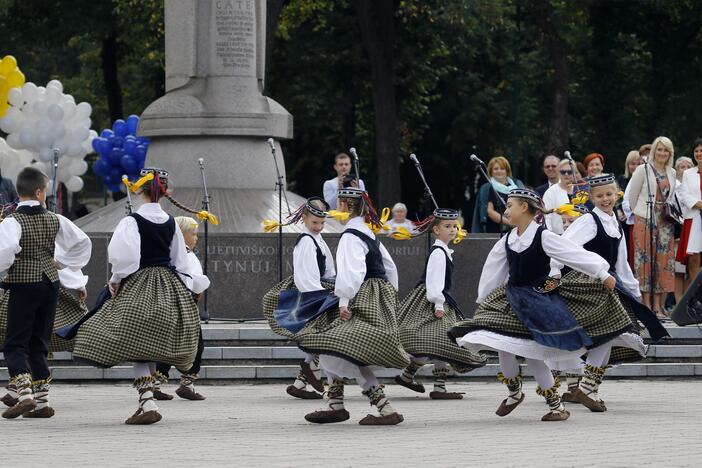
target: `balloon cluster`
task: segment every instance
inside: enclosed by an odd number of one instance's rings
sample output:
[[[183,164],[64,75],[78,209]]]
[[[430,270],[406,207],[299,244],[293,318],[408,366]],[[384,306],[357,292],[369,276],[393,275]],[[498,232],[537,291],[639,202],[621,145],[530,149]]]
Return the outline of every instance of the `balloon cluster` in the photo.
[[[149,139],[145,137],[137,137],[136,133],[140,119],[137,115],[130,115],[126,120],[118,119],[113,124],[112,129],[105,129],[92,142],[93,149],[100,155],[93,165],[93,170],[96,175],[103,178],[104,183],[111,192],[116,192],[122,189],[121,183],[122,175],[127,175],[130,181],[135,181],[144,165],[149,143]]]
[[[24,150],[16,150],[10,147],[4,138],[0,138],[0,168],[3,178],[8,178],[12,180],[16,179],[17,175],[22,169],[31,165],[34,158],[34,156],[31,152]],[[45,170],[46,166],[42,163],[35,163],[40,170]]]
[[[0,118],[9,110],[8,99],[8,94],[11,88],[21,87],[25,82],[25,77],[18,67],[16,59],[10,55],[6,55],[0,62]]]
[[[7,133],[7,143],[12,149],[29,151],[34,155],[33,159],[45,164],[46,174],[53,178],[52,160],[56,151],[59,157],[56,175],[57,181],[64,184],[67,190],[71,192],[81,191],[84,184],[81,177],[87,170],[88,166],[84,159],[91,150],[91,139],[97,135],[90,129],[92,108],[87,102],[76,103],[73,96],[63,93],[63,86],[59,80],[52,80],[44,87],[38,87],[29,81],[20,88],[13,88],[8,91],[8,101],[11,106],[0,121],[0,129]]]

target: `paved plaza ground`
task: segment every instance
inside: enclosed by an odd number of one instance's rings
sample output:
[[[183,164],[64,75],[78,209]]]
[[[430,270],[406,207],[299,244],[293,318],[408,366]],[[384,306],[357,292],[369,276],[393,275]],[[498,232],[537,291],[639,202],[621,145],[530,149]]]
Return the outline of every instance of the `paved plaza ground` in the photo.
[[[449,384],[452,389],[468,392],[464,401],[433,401],[392,384],[386,387],[393,405],[405,416],[405,422],[396,427],[363,427],[356,422],[371,409],[357,386],[347,387],[347,406],[352,419],[342,424],[322,426],[308,424],[302,416],[320,406],[320,401],[299,401],[286,396],[283,384],[201,386],[201,392],[209,398],[203,402],[171,401],[160,404],[164,420],[151,427],[127,427],[122,421],[136,409],[136,392],[126,384],[54,385],[52,397],[57,414],[52,420],[0,420],[0,430],[4,443],[0,458],[0,467],[18,466],[20,461],[28,466],[147,466],[151,467],[190,466],[335,467],[339,466],[474,467],[498,466],[513,467],[587,466],[592,467],[696,467],[702,466],[702,408],[692,403],[698,399],[702,381],[625,380],[604,382],[602,390],[610,411],[598,415],[571,404],[571,419],[561,423],[546,423],[538,420],[547,409],[542,399],[534,394],[535,382],[525,382],[526,400],[512,415],[500,419],[493,413],[506,392],[502,384],[481,382]]]

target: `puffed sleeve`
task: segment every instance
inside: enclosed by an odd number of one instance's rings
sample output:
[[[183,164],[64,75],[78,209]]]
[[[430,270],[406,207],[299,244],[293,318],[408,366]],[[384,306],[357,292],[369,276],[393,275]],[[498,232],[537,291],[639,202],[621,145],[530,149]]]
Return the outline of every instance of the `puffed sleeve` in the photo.
[[[15,260],[16,255],[21,251],[20,242],[22,230],[18,222],[13,218],[5,218],[0,224],[0,273],[4,272],[12,266]]]
[[[62,287],[66,289],[75,290],[85,290],[88,279],[88,276],[84,275],[80,269],[66,268],[58,270],[59,281]]]
[[[137,224],[133,217],[127,216],[118,224],[108,246],[108,260],[112,267],[112,276],[110,280],[111,283],[119,283],[126,277],[138,270],[140,262],[140,258],[141,240]]]
[[[603,258],[596,254],[588,251],[562,236],[557,235],[545,230],[542,234],[542,245],[545,253],[550,257],[560,263],[568,266],[587,275],[604,281],[609,275],[609,265]]]
[[[593,239],[594,239],[597,233],[597,225],[593,218],[594,215],[582,215],[575,220],[571,225],[561,236],[562,238],[567,239],[579,246],[582,246]],[[551,263],[551,276],[554,276],[555,269],[559,271],[564,267],[562,263],[552,258]]]
[[[188,279],[184,274],[189,274],[191,263],[188,254],[188,250],[181,231],[176,225],[175,233],[172,239],[170,249],[170,262],[186,285],[190,286],[192,283],[192,279]]]
[[[678,190],[678,197],[681,202],[687,210],[693,210],[696,203],[700,201],[691,190],[694,182],[697,177],[697,173],[685,171],[683,175],[683,179],[681,184]]]
[[[333,209],[337,209],[338,197],[338,184],[335,178],[329,181],[325,181],[323,187],[323,195],[324,199],[329,205]]]
[[[509,268],[507,260],[506,247],[506,243],[507,235],[498,240],[489,253],[482,270],[478,288],[478,297],[476,301],[479,304],[483,302],[487,296],[495,289],[503,285],[507,282],[509,275]]]
[[[379,248],[382,255],[382,259],[387,278],[396,291],[399,290],[399,278],[397,268],[391,256],[385,247],[381,242]]]
[[[55,259],[61,268],[66,267],[77,269],[83,268],[90,260],[92,249],[92,244],[90,239],[84,232],[68,219],[61,215],[56,215],[59,221],[59,230],[56,237],[55,242],[60,249],[60,254],[55,253]]]
[[[626,242],[623,236],[619,243],[617,260],[615,269],[622,284],[625,289],[636,298],[641,299],[641,294],[639,282],[634,276],[628,261],[628,255]]]
[[[334,279],[336,276],[336,270],[335,266],[334,257],[330,249],[324,240],[322,238],[320,246],[323,250],[325,257],[325,270],[324,279]]]
[[[319,267],[317,263],[317,251],[313,239],[308,236],[303,236],[294,248],[293,255],[293,273],[295,285],[299,291],[304,292],[323,290],[320,279]]]
[[[188,252],[187,255],[189,262],[189,268],[188,273],[191,277],[192,283],[191,291],[196,294],[200,294],[210,287],[210,279],[203,273],[202,266],[197,256],[194,252]]]
[[[434,310],[443,310],[445,299],[443,292],[445,286],[446,266],[446,256],[442,249],[437,248],[433,250],[428,259],[425,286],[426,284],[426,300],[434,304]]]
[[[338,269],[335,287],[335,294],[340,300],[340,306],[348,306],[351,299],[355,296],[364,280],[366,273],[366,268],[365,259],[368,249],[364,242],[353,235],[342,235],[337,248],[337,259]]]

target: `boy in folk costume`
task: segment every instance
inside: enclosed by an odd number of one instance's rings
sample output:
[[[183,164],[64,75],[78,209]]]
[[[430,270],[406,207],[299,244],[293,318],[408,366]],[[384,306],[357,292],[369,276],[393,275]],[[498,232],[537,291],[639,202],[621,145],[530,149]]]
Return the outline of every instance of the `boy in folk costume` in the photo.
[[[94,315],[81,326],[75,340],[74,357],[102,367],[110,367],[125,361],[134,361],[134,386],[139,394],[139,408],[125,423],[140,425],[157,423],[162,418],[153,397],[155,362],[163,362],[181,369],[190,369],[196,359],[200,326],[197,306],[186,286],[187,277],[191,274],[191,266],[183,236],[172,217],[163,210],[159,202],[164,196],[179,208],[213,219],[209,213],[191,210],[176,202],[169,193],[168,172],[155,168],[144,168],[141,172],[142,177],[128,189],[133,192],[141,188],[142,204],[137,211],[121,220],[108,244],[108,259],[112,266],[112,275],[108,285],[112,296]]]
[[[396,321],[398,277],[394,262],[385,248],[377,239],[373,231],[365,222],[378,229],[381,223],[369,197],[364,191],[356,188],[339,189],[339,211],[348,214],[337,250],[337,275],[334,294],[339,298],[339,307],[325,312],[297,334],[295,338],[302,350],[320,355],[320,366],[330,382],[327,403],[323,409],[306,415],[304,419],[316,423],[332,423],[347,420],[350,416],[344,405],[344,378],[354,378],[359,383],[370,402],[378,411],[377,415],[368,415],[360,421],[360,425],[394,425],[403,421],[403,417],[391,407],[383,389],[369,366],[404,369],[410,362],[399,341]]]
[[[481,275],[477,301],[480,305],[472,319],[457,323],[449,332],[460,345],[472,350],[490,349],[498,352],[501,369],[498,378],[507,386],[509,393],[495,412],[500,417],[510,413],[523,401],[522,376],[517,355],[525,359],[538,384],[537,393],[545,398],[550,410],[541,421],[563,421],[571,415],[563,405],[558,391],[559,381],[552,376],[551,369],[562,370],[577,368],[580,364],[580,356],[588,350],[593,359],[599,359],[608,352],[610,341],[617,337],[618,343],[644,353],[645,347],[639,335],[629,333],[633,327],[631,320],[616,296],[612,294],[617,280],[609,274],[609,266],[604,259],[545,229],[535,218],[545,212],[539,194],[529,189],[515,189],[509,193],[506,215],[515,228],[495,244],[486,261]],[[551,258],[601,281],[605,287],[586,281],[559,282],[552,278]]]
[[[449,292],[452,282],[453,265],[452,256],[453,250],[449,249],[448,244],[456,239],[459,230],[458,221],[458,211],[450,209],[436,209],[429,218],[419,223],[419,230],[427,234],[431,233],[437,238],[430,250],[425,269],[419,283],[401,303],[398,317],[399,337],[404,348],[412,357],[411,364],[395,379],[396,383],[416,392],[425,393],[424,386],[414,380],[415,373],[425,364],[433,363],[434,388],[429,396],[433,399],[461,399],[463,394],[456,392],[448,392],[445,385],[446,379],[451,367],[462,373],[485,365],[486,361],[485,357],[457,346],[448,336],[447,332],[462,316],[458,305]]]
[[[185,216],[177,216],[175,221],[183,236],[187,250],[187,255],[190,265],[190,276],[185,278],[186,285],[193,295],[193,299],[197,302],[210,284],[209,278],[203,274],[202,267],[198,258],[194,251],[198,238],[197,230],[199,225],[195,219]],[[202,333],[202,329],[199,330],[197,353],[192,366],[188,369],[181,371],[180,384],[175,392],[179,397],[187,400],[198,401],[206,400],[204,396],[195,391],[195,382],[199,376],[204,345]],[[159,400],[170,400],[174,397],[161,391],[160,385],[167,382],[171,365],[164,363],[157,363],[156,371],[153,375],[155,382],[154,399]]]
[[[336,273],[333,255],[321,235],[330,206],[320,197],[311,197],[292,214],[285,225],[290,225],[300,222],[304,224],[303,231],[297,238],[293,252],[293,274],[274,287],[263,296],[263,312],[273,331],[294,341],[296,333],[320,315],[323,306],[328,307],[336,303],[332,295]],[[319,359],[317,355],[307,353],[296,380],[285,391],[293,397],[304,399],[321,399],[322,395],[313,390],[323,391],[324,387],[320,378]],[[277,227],[277,223],[267,224],[266,230],[270,232]]]
[[[2,416],[9,419],[24,415],[35,410],[39,412],[32,416],[51,417],[54,411],[48,408],[48,396],[51,379],[47,361],[48,350],[54,323],[59,290],[58,268],[81,269],[90,260],[91,248],[90,238],[65,217],[47,211],[45,207],[48,179],[42,172],[32,167],[22,169],[17,178],[17,189],[20,199],[17,209],[0,223],[0,273],[9,269],[2,286],[9,294],[7,312],[7,326],[3,349],[11,381],[16,390],[17,403],[5,411]]]
[[[87,295],[86,286],[88,278],[78,269],[65,268],[58,271],[58,275],[60,283],[53,330],[57,330],[64,326],[75,323],[87,312],[85,301]],[[48,398],[48,386],[40,384],[33,386],[37,406],[35,410],[24,414],[23,417],[46,418],[54,416],[54,409],[49,406]],[[73,351],[73,340],[64,339],[52,333],[49,346],[49,352]],[[0,342],[4,341],[6,331],[9,294],[5,294],[0,297]],[[8,385],[6,393],[0,400],[4,404],[10,407],[15,405],[18,401],[17,387],[13,383]]]
[[[561,237],[597,254],[607,262],[610,274],[617,279],[616,291],[619,299],[629,314],[634,326],[632,333],[640,334],[639,320],[646,327],[653,342],[669,335],[654,313],[643,304],[638,282],[634,276],[627,259],[627,248],[622,230],[614,211],[619,192],[614,175],[606,174],[587,179],[590,189],[590,199],[595,206],[592,211],[577,218]],[[589,354],[584,369],[584,378],[579,382],[571,378],[568,382],[568,393],[564,394],[564,400],[583,404],[593,412],[602,412],[607,410],[605,404],[598,395],[599,386],[602,381],[607,364],[611,365],[640,360],[643,356],[633,349],[617,347],[610,354],[611,344],[602,346],[606,353],[598,357]],[[587,277],[578,271],[562,270],[563,281],[588,281]],[[551,262],[552,270],[560,270],[563,266],[555,260]]]

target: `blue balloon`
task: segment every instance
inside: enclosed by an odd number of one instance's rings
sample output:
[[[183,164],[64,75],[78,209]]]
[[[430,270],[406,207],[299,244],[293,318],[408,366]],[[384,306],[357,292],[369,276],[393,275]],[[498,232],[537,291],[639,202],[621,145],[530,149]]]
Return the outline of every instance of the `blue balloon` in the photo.
[[[138,145],[135,150],[135,155],[141,159],[142,161],[145,160],[147,152],[147,146],[143,145]]]
[[[92,169],[93,167],[93,172],[98,176],[103,176],[108,173],[110,169],[110,165],[101,158],[98,158],[93,164]]]
[[[111,183],[107,183],[107,189],[111,192],[119,192],[121,187],[119,183],[115,184]]]
[[[121,119],[117,119],[113,124],[112,129],[114,132],[116,136],[122,137],[126,136],[128,132],[127,130],[127,126],[125,121]]]
[[[150,141],[148,137],[137,137],[137,141],[139,145],[140,144],[148,146],[148,145]]]
[[[110,136],[114,136],[114,132],[110,129],[105,129],[100,133],[100,137],[105,138],[109,138]]]
[[[99,150],[100,142],[104,140],[103,139],[99,137],[97,137],[93,139],[91,144],[94,151],[99,153],[101,151]]]
[[[121,166],[126,174],[133,174],[139,170],[138,163],[136,159],[132,156],[126,153],[121,159]]]
[[[137,144],[135,140],[129,140],[125,139],[123,147],[125,153],[134,155],[137,147]]]
[[[98,144],[98,148],[97,149],[101,156],[105,158],[107,158],[112,150],[113,147],[110,141],[106,139],[102,138],[101,138]]]
[[[124,143],[124,139],[123,137],[115,136],[114,138],[113,136],[112,143],[113,147],[118,148],[122,148]]]
[[[122,157],[124,154],[123,150],[119,148],[113,148],[110,153],[109,155],[109,159],[112,166],[120,166]]]
[[[129,134],[134,135],[135,135],[139,124],[139,116],[135,115],[130,115],[127,119],[126,124],[127,130]]]

